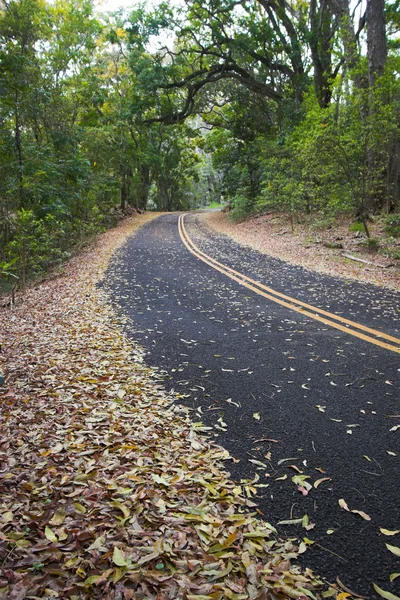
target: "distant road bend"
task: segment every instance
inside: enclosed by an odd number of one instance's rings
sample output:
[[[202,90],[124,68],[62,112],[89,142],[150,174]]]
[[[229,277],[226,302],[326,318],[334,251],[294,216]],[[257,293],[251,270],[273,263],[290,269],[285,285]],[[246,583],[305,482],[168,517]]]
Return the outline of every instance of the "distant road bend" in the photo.
[[[368,598],[378,598],[371,583],[400,597],[400,577],[390,582],[390,574],[400,572],[400,559],[387,549],[386,544],[400,548],[400,534],[386,536],[381,530],[400,531],[400,385],[400,293],[373,286],[320,274],[258,253],[206,228],[200,213],[172,214],[157,217],[137,232],[117,254],[109,270],[106,284],[113,301],[127,318],[127,333],[145,349],[147,362],[160,368],[167,388],[179,392],[180,402],[192,408],[193,418],[212,427],[217,442],[227,448],[234,460],[226,464],[234,479],[258,477],[261,486],[256,499],[259,511],[285,535],[313,541],[303,558],[304,563],[332,582],[338,577],[348,588]],[[343,499],[351,512],[343,509]]]
[[[195,256],[218,271],[258,294],[268,299],[278,303],[292,310],[299,312],[325,324],[392,351],[400,353],[400,339],[354,322],[350,320],[321,309],[278,292],[247,276],[223,264],[202,252],[190,238],[184,224],[185,215],[179,216],[179,230],[182,241],[190,252]],[[386,343],[380,340],[389,340],[392,344]],[[361,334],[358,330],[368,333],[370,335]]]

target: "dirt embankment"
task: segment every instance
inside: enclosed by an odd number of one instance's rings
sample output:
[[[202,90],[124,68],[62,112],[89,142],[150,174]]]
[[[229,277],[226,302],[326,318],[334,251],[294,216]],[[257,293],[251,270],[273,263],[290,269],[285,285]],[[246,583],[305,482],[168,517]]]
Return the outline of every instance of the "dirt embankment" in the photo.
[[[317,227],[313,224],[293,223],[288,215],[277,212],[272,212],[234,224],[226,213],[213,212],[203,215],[209,227],[220,233],[225,234],[241,244],[250,247],[263,253],[315,271],[373,284],[400,291],[400,260],[391,258],[382,253],[368,251],[366,247],[366,237],[358,231],[350,231],[350,220],[343,218],[337,220],[333,226]],[[383,233],[378,224],[371,224],[371,236],[375,239],[383,241]]]

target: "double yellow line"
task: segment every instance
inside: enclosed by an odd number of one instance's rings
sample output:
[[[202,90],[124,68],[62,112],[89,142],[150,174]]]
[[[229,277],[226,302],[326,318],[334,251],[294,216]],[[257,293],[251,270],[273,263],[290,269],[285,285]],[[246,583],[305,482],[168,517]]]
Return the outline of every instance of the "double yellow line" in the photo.
[[[365,326],[311,305],[276,291],[269,287],[223,264],[204,253],[198,247],[190,238],[185,227],[184,221],[185,215],[179,217],[178,227],[180,236],[187,249],[196,257],[216,270],[229,277],[241,285],[262,296],[274,302],[308,317],[353,336],[393,352],[400,353],[400,339]]]

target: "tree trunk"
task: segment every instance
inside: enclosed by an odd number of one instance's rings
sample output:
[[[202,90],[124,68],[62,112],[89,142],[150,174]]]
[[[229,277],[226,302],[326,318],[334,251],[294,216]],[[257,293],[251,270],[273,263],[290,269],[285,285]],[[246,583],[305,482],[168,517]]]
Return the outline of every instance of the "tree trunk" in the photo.
[[[121,165],[121,173],[120,196],[120,205],[122,212],[126,209],[128,202],[128,186],[127,175],[125,165]]]
[[[369,83],[371,87],[374,84],[377,77],[382,76],[387,58],[387,45],[384,10],[384,0],[367,0],[367,48],[369,75]]]
[[[151,179],[150,168],[145,164],[140,166],[139,170],[140,178],[140,186],[137,191],[136,198],[136,206],[138,210],[146,211],[147,204],[151,183]]]
[[[368,67],[369,89],[369,115],[371,120],[374,120],[375,105],[374,94],[374,85],[377,79],[383,75],[387,57],[387,45],[384,10],[384,0],[367,0],[367,9],[366,13],[367,21],[367,45]],[[377,213],[381,211],[386,203],[385,195],[388,163],[382,165],[382,148],[370,147],[368,150],[368,171],[369,177],[366,202],[367,210],[371,213]],[[388,104],[389,98],[380,98],[384,104]]]
[[[15,139],[15,144],[17,156],[18,163],[19,199],[19,208],[25,208],[24,203],[23,171],[23,156],[22,152],[21,131],[21,127],[19,111],[19,96],[16,92],[15,99],[15,110],[14,114],[15,120],[15,129],[14,133]]]

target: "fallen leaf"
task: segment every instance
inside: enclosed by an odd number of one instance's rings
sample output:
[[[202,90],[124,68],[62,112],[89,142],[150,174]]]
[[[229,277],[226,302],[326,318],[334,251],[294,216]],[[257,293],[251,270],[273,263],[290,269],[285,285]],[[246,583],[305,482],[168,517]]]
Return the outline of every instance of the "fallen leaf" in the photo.
[[[127,565],[124,554],[122,552],[117,546],[114,546],[113,556],[113,560],[112,558],[114,564],[120,567],[126,567]]]
[[[49,522],[49,524],[56,526],[62,525],[64,523],[66,514],[65,513],[65,506],[62,506],[55,512],[53,516]]]
[[[45,528],[45,537],[50,541],[56,543],[58,540],[56,536],[52,530],[47,525]]]
[[[371,518],[368,514],[364,512],[359,510],[354,509],[350,511],[353,512],[351,513],[357,514],[363,518],[365,520],[370,521],[371,519]]]
[[[380,528],[380,532],[385,535],[388,536],[393,536],[398,534],[399,532],[400,534],[400,529],[398,530],[390,530],[382,528]]]
[[[379,595],[387,600],[400,600],[400,597],[393,594],[384,590],[379,587],[374,583],[373,582],[373,586],[375,590]]]
[[[319,479],[314,482],[314,488],[318,488],[320,484],[326,481],[331,481],[331,478],[327,477]]]
[[[4,513],[2,513],[2,519],[3,523],[7,523],[12,522],[13,518],[13,512],[11,511],[7,511]]]
[[[396,556],[400,557],[400,548],[398,547],[387,544],[385,544],[388,550]]]

